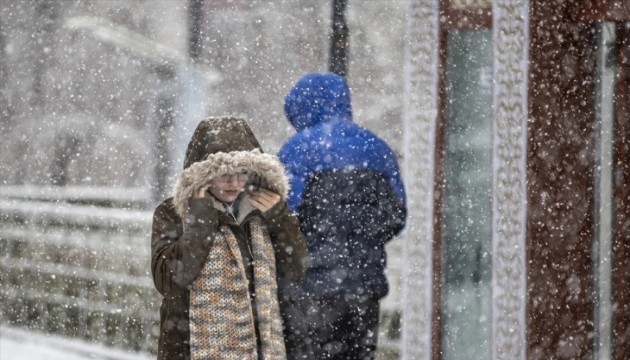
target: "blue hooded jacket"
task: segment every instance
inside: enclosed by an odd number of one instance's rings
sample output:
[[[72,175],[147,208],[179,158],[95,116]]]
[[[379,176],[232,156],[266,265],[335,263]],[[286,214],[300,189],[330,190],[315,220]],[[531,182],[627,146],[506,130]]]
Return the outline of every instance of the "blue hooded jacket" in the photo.
[[[286,116],[297,132],[283,145],[278,154],[289,175],[290,190],[287,202],[290,208],[298,213],[309,250],[309,266],[302,290],[312,296],[326,296],[344,293],[364,294],[378,298],[384,296],[388,290],[385,274],[385,255],[384,244],[401,231],[405,224],[406,210],[406,196],[398,164],[394,153],[384,141],[367,129],[353,122],[349,87],[343,78],[330,72],[308,74],[299,79],[286,96],[284,108]]]

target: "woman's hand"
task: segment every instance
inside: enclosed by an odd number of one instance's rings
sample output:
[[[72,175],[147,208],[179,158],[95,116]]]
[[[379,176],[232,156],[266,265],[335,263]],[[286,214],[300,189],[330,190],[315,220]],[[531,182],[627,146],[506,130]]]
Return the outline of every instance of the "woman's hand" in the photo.
[[[279,202],[281,200],[281,196],[278,194],[269,190],[261,188],[261,189],[251,192],[249,198],[250,203],[256,208],[262,212],[266,212]]]

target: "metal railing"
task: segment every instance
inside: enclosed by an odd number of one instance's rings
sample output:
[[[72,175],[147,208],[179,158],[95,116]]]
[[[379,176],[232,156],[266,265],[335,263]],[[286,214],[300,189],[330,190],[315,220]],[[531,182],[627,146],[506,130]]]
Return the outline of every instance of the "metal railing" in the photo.
[[[151,212],[141,209],[146,206],[148,197],[142,190],[134,189],[71,188],[40,188],[32,187],[0,187],[0,300],[3,304],[0,310],[0,322],[48,333],[52,333],[129,350],[155,353],[157,346],[160,295],[154,289],[150,275],[150,232]]]

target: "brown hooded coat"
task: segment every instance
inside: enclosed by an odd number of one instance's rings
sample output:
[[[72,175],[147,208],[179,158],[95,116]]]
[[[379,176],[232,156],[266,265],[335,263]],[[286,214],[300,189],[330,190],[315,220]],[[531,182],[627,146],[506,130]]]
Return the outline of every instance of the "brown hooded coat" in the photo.
[[[174,187],[174,196],[164,201],[155,208],[152,227],[151,264],[154,284],[163,297],[160,313],[160,331],[158,359],[191,359],[191,292],[196,296],[201,283],[212,283],[218,293],[228,292],[232,297],[209,302],[208,307],[214,310],[218,306],[231,305],[238,309],[248,309],[237,314],[242,321],[211,316],[209,320],[238,334],[245,334],[245,338],[227,339],[236,343],[220,350],[221,358],[240,357],[254,360],[254,353],[260,358],[284,358],[284,346],[269,346],[269,325],[264,332],[257,329],[260,322],[269,323],[269,319],[258,318],[270,315],[278,317],[277,310],[258,314],[264,307],[255,305],[254,287],[262,283],[254,273],[271,273],[270,292],[274,304],[278,303],[285,325],[285,337],[287,333],[287,316],[292,310],[285,311],[285,294],[303,278],[307,256],[306,246],[297,219],[288,209],[285,202],[288,184],[282,165],[275,156],[263,153],[252,131],[244,120],[235,118],[210,118],[200,122],[187,148],[184,170]],[[237,220],[228,217],[222,204],[212,197],[192,198],[192,194],[199,185],[212,177],[244,171],[255,172],[262,177],[262,186],[281,195],[282,201],[264,213],[252,207],[247,200],[247,195],[241,200]],[[259,258],[255,249],[252,255],[250,247],[257,246],[252,239],[256,224],[264,230],[258,232],[259,242],[271,242],[269,256]],[[213,274],[229,274],[212,279]],[[275,259],[274,263],[264,263],[266,259]]]

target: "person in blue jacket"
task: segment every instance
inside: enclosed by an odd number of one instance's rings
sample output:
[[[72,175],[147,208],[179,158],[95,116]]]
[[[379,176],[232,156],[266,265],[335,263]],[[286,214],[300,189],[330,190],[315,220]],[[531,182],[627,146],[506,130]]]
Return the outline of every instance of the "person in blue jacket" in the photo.
[[[308,336],[314,352],[312,359],[370,359],[374,357],[377,341],[380,299],[388,293],[388,283],[385,275],[386,261],[385,244],[404,229],[406,214],[406,195],[396,157],[388,145],[371,131],[353,121],[349,87],[343,77],[331,72],[308,73],[298,80],[286,96],[284,107],[286,117],[297,132],[282,145],[278,155],[288,173],[290,189],[286,204],[299,215],[300,226],[307,243],[309,258],[305,279],[295,295],[295,301],[305,314]]]

